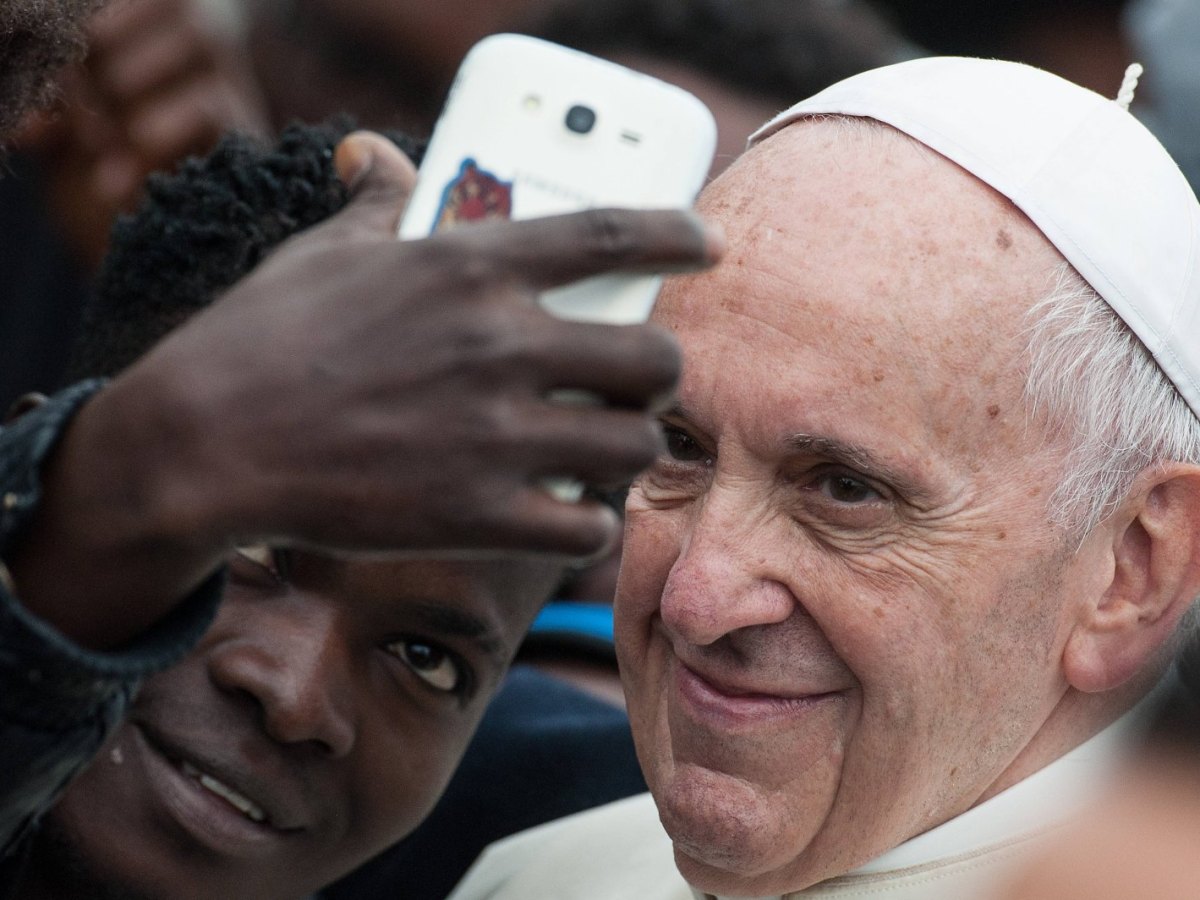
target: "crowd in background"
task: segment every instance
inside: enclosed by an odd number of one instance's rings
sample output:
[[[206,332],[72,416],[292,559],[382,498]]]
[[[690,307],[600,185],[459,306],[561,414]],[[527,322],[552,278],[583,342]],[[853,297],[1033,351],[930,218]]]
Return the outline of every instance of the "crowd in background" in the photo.
[[[0,264],[5,283],[14,287],[0,315],[5,350],[0,368],[0,403],[9,403],[27,389],[49,390],[59,382],[83,297],[104,253],[113,217],[134,208],[147,173],[172,169],[183,157],[205,152],[230,128],[266,137],[293,120],[316,122],[348,112],[364,127],[400,129],[417,137],[428,134],[459,60],[475,40],[503,29],[530,33],[632,65],[686,86],[711,105],[721,122],[717,169],[737,155],[746,135],[778,109],[854,72],[927,53],[1009,58],[1037,65],[1105,94],[1114,95],[1127,63],[1138,59],[1148,67],[1134,111],[1152,127],[1195,182],[1200,176],[1195,57],[1200,41],[1200,19],[1186,0],[1064,0],[996,4],[942,0],[847,0],[840,2],[681,0],[578,2],[571,0],[507,0],[495,3],[346,0],[124,0],[96,15],[88,61],[64,77],[61,99],[55,108],[28,121],[7,163],[12,175],[0,182],[0,222],[9,236]]]

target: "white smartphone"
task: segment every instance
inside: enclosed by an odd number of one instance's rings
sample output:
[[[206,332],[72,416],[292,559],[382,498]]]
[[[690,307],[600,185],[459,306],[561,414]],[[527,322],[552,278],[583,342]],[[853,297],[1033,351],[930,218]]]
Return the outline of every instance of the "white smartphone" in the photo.
[[[400,238],[415,238],[474,221],[498,218],[523,219],[601,207],[678,208],[691,206],[704,183],[716,149],[716,124],[707,106],[687,91],[625,67],[532,37],[501,33],[484,39],[469,51],[459,70],[420,167],[417,185],[398,230]],[[547,310],[564,318],[626,325],[647,319],[662,279],[645,275],[605,275],[545,293],[540,300]]]

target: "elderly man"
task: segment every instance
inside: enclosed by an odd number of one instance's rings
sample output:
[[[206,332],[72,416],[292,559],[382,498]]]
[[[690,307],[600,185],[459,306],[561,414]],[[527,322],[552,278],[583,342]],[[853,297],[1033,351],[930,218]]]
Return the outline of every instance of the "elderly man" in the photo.
[[[726,226],[730,251],[717,271],[669,283],[654,315],[682,341],[685,372],[676,409],[663,418],[669,451],[632,489],[616,612],[617,641],[635,739],[651,793],[518,836],[490,850],[454,899],[771,897],[984,898],[1033,841],[1088,792],[1164,673],[1200,585],[1200,354],[1191,344],[1199,298],[1200,207],[1170,158],[1121,105],[1024,65],[978,60],[924,59],[853,77],[785,113],[754,137],[751,150],[708,189],[701,208]]]

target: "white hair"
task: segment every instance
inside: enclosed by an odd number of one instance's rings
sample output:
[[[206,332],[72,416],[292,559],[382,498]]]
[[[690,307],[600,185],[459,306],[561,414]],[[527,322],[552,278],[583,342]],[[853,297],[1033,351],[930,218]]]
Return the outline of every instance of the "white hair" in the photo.
[[[1067,450],[1060,482],[1048,500],[1050,519],[1080,540],[1117,508],[1141,471],[1173,461],[1200,464],[1200,421],[1153,359],[1148,350],[1104,299],[1065,261],[1055,270],[1053,288],[1027,313],[1028,367],[1024,390],[1029,418],[1045,421]],[[1178,633],[1193,633],[1200,628],[1200,602],[1191,604]]]
[[[1046,421],[1068,449],[1062,480],[1048,501],[1052,520],[1076,535],[1087,534],[1118,506],[1141,471],[1172,461],[1200,464],[1200,422],[1141,342],[1111,308],[1066,261],[1055,270],[1052,289],[1027,313],[1028,357],[1025,397],[1029,415]]]

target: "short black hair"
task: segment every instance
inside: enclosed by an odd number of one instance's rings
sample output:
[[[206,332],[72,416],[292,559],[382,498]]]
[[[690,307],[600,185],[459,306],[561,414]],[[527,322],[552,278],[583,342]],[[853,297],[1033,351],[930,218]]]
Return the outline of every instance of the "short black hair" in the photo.
[[[557,0],[542,14],[525,22],[521,31],[600,56],[618,53],[632,53],[684,64],[723,83],[787,106],[853,74],[922,54],[870,0],[586,0]]]
[[[881,0],[908,35],[935,53],[942,54],[1010,58],[1020,56],[1016,40],[1022,30],[1037,21],[1052,23],[1058,14],[1071,13],[1112,20],[1119,16],[1127,4],[1126,0],[960,0]]]
[[[333,167],[334,147],[355,125],[347,116],[316,125],[294,124],[286,128],[274,146],[238,133],[227,135],[208,157],[187,159],[175,173],[150,176],[144,198],[136,213],[117,219],[93,295],[84,310],[82,324],[67,375],[68,383],[87,377],[112,375],[125,368],[174,327],[205,307],[247,273],[285,239],[333,215],[348,202],[348,193]],[[424,150],[420,143],[404,134],[386,135],[416,161]]]

